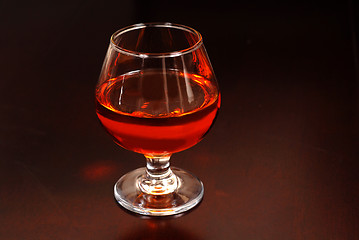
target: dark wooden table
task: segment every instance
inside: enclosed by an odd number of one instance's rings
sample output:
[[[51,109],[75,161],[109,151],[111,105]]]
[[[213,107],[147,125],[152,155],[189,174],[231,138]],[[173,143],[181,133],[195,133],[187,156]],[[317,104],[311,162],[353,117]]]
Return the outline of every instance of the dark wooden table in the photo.
[[[1,74],[0,113],[0,239],[132,239],[188,239],[195,240],[214,239],[359,239],[359,149],[358,134],[359,130],[358,33],[358,4],[354,1],[317,2],[309,1],[226,1],[175,1],[82,1],[53,1],[0,1],[0,70]],[[116,203],[113,196],[113,185],[120,176],[133,169],[144,166],[145,161],[142,156],[122,149],[115,145],[99,124],[94,109],[94,89],[111,34],[116,30],[130,24],[153,21],[167,21],[189,25],[201,32],[219,82],[223,96],[221,109],[215,125],[205,139],[195,147],[173,156],[171,164],[194,172],[205,183],[205,197],[199,206],[187,214],[175,217],[151,218],[129,214]]]

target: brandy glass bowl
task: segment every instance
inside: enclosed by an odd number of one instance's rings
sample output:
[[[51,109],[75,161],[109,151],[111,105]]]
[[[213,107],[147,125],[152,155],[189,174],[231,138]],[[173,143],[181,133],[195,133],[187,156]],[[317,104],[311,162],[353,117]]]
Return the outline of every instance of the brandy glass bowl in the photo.
[[[169,161],[172,154],[189,148],[198,143],[209,130],[213,123],[220,105],[220,95],[216,79],[202,40],[200,33],[189,27],[181,25],[168,23],[148,23],[133,25],[119,30],[112,35],[110,43],[96,88],[96,109],[99,120],[117,144],[124,148],[144,155],[146,159],[146,167],[137,169],[122,176],[115,185],[114,190],[115,197],[119,204],[129,210],[140,214],[158,216],[171,215],[183,212],[192,208],[201,201],[204,192],[202,182],[195,176],[188,172],[178,168],[170,167]]]

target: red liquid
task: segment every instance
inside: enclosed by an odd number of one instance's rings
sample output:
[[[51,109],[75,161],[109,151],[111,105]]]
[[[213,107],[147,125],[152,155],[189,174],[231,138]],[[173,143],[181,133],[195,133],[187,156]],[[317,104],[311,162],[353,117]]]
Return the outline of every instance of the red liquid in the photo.
[[[197,75],[186,75],[177,71],[169,71],[165,72],[152,70],[145,72],[135,72],[108,80],[97,87],[96,96],[96,104],[97,114],[102,124],[120,146],[139,153],[150,155],[157,155],[178,152],[186,149],[198,143],[204,136],[212,125],[217,113],[220,103],[218,90],[212,83]]]

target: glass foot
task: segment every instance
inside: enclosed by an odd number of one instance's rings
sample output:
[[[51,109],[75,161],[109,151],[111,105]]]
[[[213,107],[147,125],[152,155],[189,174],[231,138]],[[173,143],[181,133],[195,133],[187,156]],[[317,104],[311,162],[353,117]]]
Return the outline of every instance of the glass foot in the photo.
[[[202,182],[195,176],[190,173],[178,168],[171,168],[177,180],[177,186],[174,191],[166,194],[150,194],[144,193],[141,189],[141,182],[146,174],[146,168],[140,168],[126,174],[120,178],[114,187],[114,195],[119,204],[128,210],[142,215],[161,216],[165,216],[177,214],[184,212],[196,206],[201,200],[203,198],[204,190]]]

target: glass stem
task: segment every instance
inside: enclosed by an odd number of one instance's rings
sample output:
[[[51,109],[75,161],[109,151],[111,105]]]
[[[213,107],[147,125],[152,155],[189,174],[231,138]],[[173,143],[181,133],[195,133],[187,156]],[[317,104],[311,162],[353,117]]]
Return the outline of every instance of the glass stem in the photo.
[[[145,155],[147,163],[146,166],[146,172],[139,180],[139,187],[143,193],[147,194],[156,195],[162,195],[169,194],[173,192],[177,189],[178,185],[178,180],[176,176],[170,168],[170,164],[169,162],[171,155],[151,156]]]

